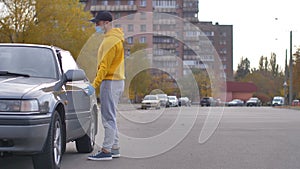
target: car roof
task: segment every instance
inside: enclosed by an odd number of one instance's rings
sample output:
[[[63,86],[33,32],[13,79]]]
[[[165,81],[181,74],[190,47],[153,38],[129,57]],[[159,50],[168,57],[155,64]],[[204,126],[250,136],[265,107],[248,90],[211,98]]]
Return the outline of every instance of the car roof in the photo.
[[[58,50],[64,50],[56,46],[50,45],[38,44],[22,43],[0,43],[0,46],[4,46],[19,47],[35,47],[46,48]]]
[[[19,43],[0,43],[0,46],[21,46],[36,47],[48,47],[46,48],[52,47],[48,45],[34,44]]]

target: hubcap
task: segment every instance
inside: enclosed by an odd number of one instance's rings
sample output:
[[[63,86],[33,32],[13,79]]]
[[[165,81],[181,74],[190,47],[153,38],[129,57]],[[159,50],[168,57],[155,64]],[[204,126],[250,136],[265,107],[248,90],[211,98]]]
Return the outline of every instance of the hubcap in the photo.
[[[54,131],[56,132],[54,132],[53,149],[55,163],[57,166],[60,162],[61,157],[62,153],[62,146],[61,129],[60,122],[58,121],[56,121]]]
[[[91,146],[94,146],[95,136],[95,120],[93,115],[92,114],[91,120],[90,135],[89,136],[91,140]]]

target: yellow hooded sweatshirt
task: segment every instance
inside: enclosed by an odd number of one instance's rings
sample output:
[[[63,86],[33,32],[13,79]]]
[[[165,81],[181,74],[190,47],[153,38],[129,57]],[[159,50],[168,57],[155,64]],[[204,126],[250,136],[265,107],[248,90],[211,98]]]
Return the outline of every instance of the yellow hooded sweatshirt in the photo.
[[[121,28],[112,28],[106,33],[102,42],[98,50],[98,56],[97,61],[98,59],[97,73],[96,77],[93,82],[92,85],[95,89],[98,89],[100,85],[103,80],[121,80],[125,79],[124,70],[124,50],[123,46],[124,38],[124,34]]]

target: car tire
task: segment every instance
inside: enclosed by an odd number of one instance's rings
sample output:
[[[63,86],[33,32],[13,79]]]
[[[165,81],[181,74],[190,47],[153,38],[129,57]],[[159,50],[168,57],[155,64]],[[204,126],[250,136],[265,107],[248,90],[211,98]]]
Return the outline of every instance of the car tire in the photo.
[[[64,133],[63,126],[61,118],[58,112],[56,110],[53,114],[50,126],[46,143],[44,146],[43,151],[42,153],[38,154],[32,156],[33,166],[34,164],[34,169],[60,169],[61,161],[63,153],[63,143],[64,143],[63,139]]]
[[[91,116],[91,123],[89,128],[86,134],[83,136],[75,140],[76,144],[76,148],[78,153],[89,153],[93,151],[94,150],[95,140],[96,133],[97,129],[97,120],[94,112]]]

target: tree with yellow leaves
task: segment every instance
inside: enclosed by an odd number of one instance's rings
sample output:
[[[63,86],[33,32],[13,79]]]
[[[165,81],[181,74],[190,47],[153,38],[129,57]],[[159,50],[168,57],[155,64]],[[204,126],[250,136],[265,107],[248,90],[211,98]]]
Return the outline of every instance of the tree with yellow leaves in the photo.
[[[54,45],[70,51],[76,59],[82,47],[94,31],[93,26],[88,20],[92,17],[90,13],[84,11],[83,5],[77,0],[50,0],[52,1],[44,0],[0,0],[0,4],[2,7],[2,11],[0,14],[0,35],[1,37],[0,42],[17,43],[33,43],[50,45]]]

